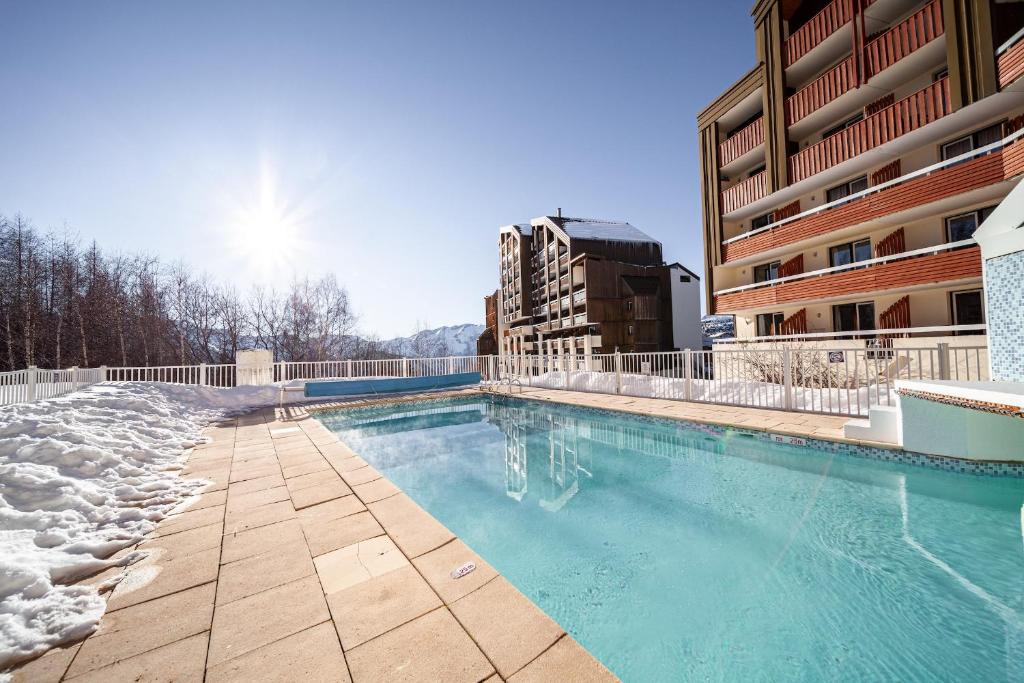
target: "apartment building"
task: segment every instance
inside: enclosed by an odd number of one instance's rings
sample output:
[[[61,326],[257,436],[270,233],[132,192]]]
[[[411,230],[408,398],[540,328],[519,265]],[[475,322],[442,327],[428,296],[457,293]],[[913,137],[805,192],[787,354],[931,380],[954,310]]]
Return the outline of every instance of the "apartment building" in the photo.
[[[984,332],[985,318],[982,263],[973,232],[1024,175],[1024,3],[998,0],[759,0],[752,10],[758,64],[698,114],[708,313],[735,315],[737,337],[749,339],[820,334],[827,337],[940,335]]]
[[[500,294],[498,290],[484,297],[485,315],[485,327],[476,342],[476,352],[478,356],[493,355],[498,355],[499,320],[497,311]]]
[[[505,328],[500,335],[500,353],[514,355],[530,354],[557,355],[670,350],[674,348],[673,302],[673,277],[690,284],[696,276],[676,264],[664,264],[661,244],[629,223],[564,217],[559,215],[538,217],[527,224],[514,224],[499,229],[501,320]],[[690,290],[695,301],[699,297],[699,278]],[[699,331],[699,313],[688,326]],[[696,310],[684,305],[680,311]]]

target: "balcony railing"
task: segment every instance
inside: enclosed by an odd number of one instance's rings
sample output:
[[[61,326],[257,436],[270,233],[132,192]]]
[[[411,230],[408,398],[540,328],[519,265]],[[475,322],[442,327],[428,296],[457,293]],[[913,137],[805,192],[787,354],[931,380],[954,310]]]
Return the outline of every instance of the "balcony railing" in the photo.
[[[948,78],[943,78],[839,132],[789,157],[789,183],[796,183],[933,122],[951,113]]]
[[[788,67],[793,64],[816,47],[827,38],[853,18],[853,0],[834,0],[786,39],[783,48],[783,57],[784,67]]]
[[[766,171],[761,172],[734,185],[721,192],[722,214],[727,214],[766,196]]]
[[[934,0],[917,12],[868,43],[864,50],[864,78],[869,80],[899,61],[943,34],[942,10],[939,0]],[[850,56],[823,74],[787,99],[785,103],[787,125],[792,125],[850,91],[857,86],[857,62],[854,56]]]
[[[982,277],[980,250],[973,238],[840,266],[813,271],[771,281],[722,290],[715,294],[715,313],[722,313],[836,297]]]
[[[1008,41],[997,49],[997,71],[1000,88],[1004,88],[1012,83],[1018,78],[1024,74],[1024,28]]]
[[[814,208],[724,241],[722,247],[722,260],[726,263],[755,255],[764,251],[790,245],[841,229],[865,223],[878,218],[987,186],[1024,173],[1024,128],[996,142],[958,156],[912,172],[841,199]]]
[[[763,117],[760,117],[719,144],[719,166],[725,166],[746,154],[764,143],[764,134]]]
[[[856,66],[853,56],[844,60],[809,84],[785,100],[786,121],[789,126],[797,122],[853,89],[857,85]]]
[[[939,0],[933,0],[917,12],[873,40],[865,46],[864,56],[865,64],[865,77],[869,79],[881,72],[943,34],[944,30],[941,4]]]

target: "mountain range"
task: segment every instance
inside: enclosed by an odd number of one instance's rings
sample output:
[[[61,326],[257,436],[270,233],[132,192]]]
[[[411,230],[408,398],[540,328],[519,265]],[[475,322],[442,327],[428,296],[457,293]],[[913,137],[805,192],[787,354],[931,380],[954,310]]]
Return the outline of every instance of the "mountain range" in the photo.
[[[485,328],[479,324],[461,324],[420,330],[412,335],[385,340],[383,344],[388,351],[397,355],[409,357],[463,356],[476,354],[476,340]]]

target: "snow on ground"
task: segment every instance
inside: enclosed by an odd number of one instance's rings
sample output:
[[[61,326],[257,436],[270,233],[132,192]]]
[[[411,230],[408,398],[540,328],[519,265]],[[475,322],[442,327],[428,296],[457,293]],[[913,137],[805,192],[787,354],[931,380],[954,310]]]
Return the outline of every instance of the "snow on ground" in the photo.
[[[135,552],[117,562],[103,558],[137,542],[177,505],[202,488],[202,484],[179,479],[187,448],[200,441],[202,428],[230,414],[277,402],[278,390],[272,387],[242,387],[230,389],[155,383],[103,383],[60,398],[0,407],[0,671],[26,658],[57,645],[77,640],[90,633],[104,612],[105,602],[94,587],[69,584],[113,565],[133,563],[143,555]]]

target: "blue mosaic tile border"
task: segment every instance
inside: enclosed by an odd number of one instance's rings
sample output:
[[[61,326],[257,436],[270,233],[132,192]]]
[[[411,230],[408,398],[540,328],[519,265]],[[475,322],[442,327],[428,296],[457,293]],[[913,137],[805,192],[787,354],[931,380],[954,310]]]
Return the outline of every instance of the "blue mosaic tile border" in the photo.
[[[940,470],[978,476],[1024,478],[1024,463],[981,461],[943,457],[907,451],[896,448],[891,449],[798,436],[806,442],[806,447],[821,452]],[[669,425],[684,425],[688,428],[718,437],[731,433],[774,434],[770,431],[695,422],[688,420],[606,408],[598,408],[515,396],[511,397],[491,394],[482,394],[478,397],[462,395],[458,396],[426,397],[393,403],[457,403],[487,400],[504,402],[527,401],[548,405],[557,404],[592,413],[615,417],[624,414],[636,419],[654,424]],[[384,399],[371,404],[355,405],[348,407],[332,407],[319,412],[346,411],[356,409],[367,409],[385,405],[391,401]]]
[[[985,260],[985,293],[987,320],[987,329],[993,379],[1008,381],[1024,381],[1024,349],[1021,344],[1021,339],[1024,334],[1024,299],[1021,295],[1020,285],[1024,280],[1024,251],[1020,251]]]

